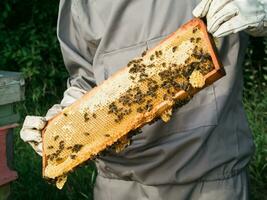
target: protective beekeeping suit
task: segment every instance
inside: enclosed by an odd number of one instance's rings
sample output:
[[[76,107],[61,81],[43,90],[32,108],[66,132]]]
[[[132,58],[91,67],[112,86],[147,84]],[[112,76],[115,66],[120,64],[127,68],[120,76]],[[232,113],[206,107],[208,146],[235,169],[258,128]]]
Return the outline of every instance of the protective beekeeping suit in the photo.
[[[246,32],[255,36],[266,34],[265,21],[266,17],[265,2],[258,0],[205,0],[199,1],[185,0],[61,0],[58,21],[58,35],[66,67],[70,74],[68,81],[69,88],[65,93],[61,104],[55,105],[48,113],[46,118],[36,117],[27,117],[21,132],[21,137],[28,142],[41,154],[41,145],[40,130],[45,126],[45,121],[63,108],[106,79],[122,67],[126,65],[128,61],[138,56],[145,50],[152,47],[179,27],[194,17],[206,17],[209,32],[217,38],[219,57],[222,61],[226,72],[226,76],[197,94],[189,103],[174,113],[172,118],[167,124],[161,121],[143,127],[141,134],[134,136],[132,144],[119,154],[112,153],[96,161],[99,173],[96,182],[94,194],[96,200],[177,200],[194,199],[211,200],[248,199],[248,194],[246,168],[253,152],[253,142],[242,104],[242,64],[247,42]]]

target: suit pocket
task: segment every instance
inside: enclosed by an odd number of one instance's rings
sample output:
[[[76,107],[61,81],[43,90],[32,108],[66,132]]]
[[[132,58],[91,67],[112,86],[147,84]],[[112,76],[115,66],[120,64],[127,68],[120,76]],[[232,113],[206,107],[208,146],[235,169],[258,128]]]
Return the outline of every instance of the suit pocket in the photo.
[[[216,102],[213,86],[211,85],[198,93],[194,96],[190,102],[174,112],[171,120],[169,123],[169,132],[175,132],[184,131],[197,128],[197,127],[206,126],[213,126],[218,124],[218,118]]]
[[[146,46],[146,42],[144,42],[139,44],[124,48],[107,53],[103,54],[103,61],[104,67],[105,79],[106,79],[122,68],[126,66],[129,61],[141,55],[144,50],[145,52]]]

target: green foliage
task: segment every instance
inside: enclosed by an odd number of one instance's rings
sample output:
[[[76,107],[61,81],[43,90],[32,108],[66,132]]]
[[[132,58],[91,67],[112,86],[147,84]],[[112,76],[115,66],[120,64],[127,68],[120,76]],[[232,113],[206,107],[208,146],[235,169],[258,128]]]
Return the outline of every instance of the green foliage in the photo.
[[[67,73],[65,69],[56,36],[56,25],[58,2],[56,1],[52,1],[48,3],[44,0],[39,1],[25,0],[24,1],[18,0],[9,1],[5,0],[0,2],[0,32],[1,32],[0,37],[0,64],[1,70],[20,71],[23,73],[26,83],[26,94],[27,98],[20,111],[21,111],[23,115],[28,114],[43,115],[51,105],[59,101],[63,93],[64,88],[66,88],[66,83]]]
[[[250,126],[254,134],[254,140],[256,147],[256,151],[252,160],[250,167],[251,191],[253,195],[253,199],[257,200],[261,200],[267,197],[267,151],[267,128],[266,124],[267,120],[267,88],[262,93],[256,92],[251,92],[249,96],[244,99],[244,103],[248,119],[250,123]]]
[[[66,87],[66,82],[67,74],[60,51],[56,36],[56,24],[58,5],[58,1],[32,0],[1,0],[0,5],[0,70],[18,71],[22,72],[24,76],[26,84],[26,99],[17,107],[21,115],[21,120],[23,120],[26,114],[39,115],[44,115],[49,107],[58,102],[59,102]],[[18,171],[19,179],[12,184],[12,194],[10,199],[92,199],[92,192],[96,171],[92,163],[74,172],[69,178],[69,180],[62,191],[56,189],[54,185],[49,185],[46,181],[42,179],[41,170],[41,158],[33,152],[30,146],[23,142],[19,137],[19,128],[15,133],[14,167]]]
[[[244,64],[244,103],[251,130],[252,130],[254,137],[254,141],[256,148],[249,170],[250,174],[250,182],[251,189],[252,199],[259,200],[266,199],[267,195],[267,134],[267,124],[266,126],[267,118],[267,38],[252,38],[251,36],[249,47],[247,50],[246,58]]]
[[[247,49],[246,58],[244,64],[244,82],[245,90],[244,94],[249,95],[255,91],[262,91],[259,93],[264,94],[264,90],[267,86],[267,38],[257,38],[251,37],[250,39],[249,48]]]
[[[67,73],[65,69],[56,36],[56,22],[58,6],[58,1],[34,0],[0,0],[0,70],[20,71],[23,73],[26,83],[26,100],[18,106],[22,121],[26,114],[39,115],[44,115],[48,108],[55,103],[59,102],[66,87],[66,83]],[[265,199],[267,195],[266,191],[267,185],[267,143],[266,128],[267,92],[266,88],[267,84],[267,38],[251,38],[244,65],[244,80],[245,90],[244,101],[249,121],[254,134],[255,143],[257,148],[250,167],[250,171],[253,199],[258,200]],[[12,194],[11,199],[92,199],[92,190],[96,175],[96,170],[92,163],[72,173],[62,191],[58,190],[41,178],[41,158],[33,152],[30,146],[21,141],[17,128],[15,135],[15,142],[14,165],[19,174],[19,179],[12,184]]]
[[[11,195],[10,199],[14,200],[16,199],[20,200],[27,199],[32,200],[30,199],[54,200],[63,199],[70,200],[77,199],[81,200],[86,199],[93,199],[93,187],[95,180],[96,176],[96,172],[93,162],[89,163],[85,166],[77,169],[75,172],[71,173],[66,184],[62,190],[58,190],[53,184],[49,184],[46,180],[42,179],[41,157],[36,154],[29,145],[27,145],[18,137],[18,133],[19,129],[16,130],[15,145],[14,143],[15,149],[14,156],[15,164],[15,168],[19,175],[19,179],[12,183],[11,191]]]

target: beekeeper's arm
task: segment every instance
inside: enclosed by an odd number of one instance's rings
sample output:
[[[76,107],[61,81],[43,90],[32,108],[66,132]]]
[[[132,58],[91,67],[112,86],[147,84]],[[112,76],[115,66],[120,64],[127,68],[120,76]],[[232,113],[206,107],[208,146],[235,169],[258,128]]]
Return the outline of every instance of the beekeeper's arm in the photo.
[[[42,141],[41,132],[45,126],[47,121],[60,112],[65,107],[71,104],[81,97],[87,91],[94,87],[95,83],[92,71],[92,61],[94,53],[93,53],[96,46],[93,42],[91,46],[87,43],[93,40],[87,30],[84,30],[83,27],[89,27],[87,26],[82,26],[82,23],[86,23],[83,18],[81,4],[79,1],[62,0],[60,1],[57,32],[65,65],[70,75],[67,83],[68,89],[64,93],[61,103],[55,105],[50,109],[48,111],[45,117],[31,116],[26,117],[22,128],[20,134],[21,137],[24,141],[29,143],[39,155],[42,155]]]
[[[198,6],[194,9],[193,14],[196,17],[206,17],[207,21],[207,25],[208,31],[216,37],[221,37],[244,30],[248,33],[254,36],[267,36],[267,0],[202,0]]]

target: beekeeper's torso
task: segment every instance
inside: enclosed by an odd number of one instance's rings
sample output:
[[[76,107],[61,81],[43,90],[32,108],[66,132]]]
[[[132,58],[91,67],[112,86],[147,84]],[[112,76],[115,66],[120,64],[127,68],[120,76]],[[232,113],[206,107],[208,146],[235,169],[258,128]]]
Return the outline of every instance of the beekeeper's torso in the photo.
[[[119,154],[111,154],[98,160],[97,164],[99,171],[99,175],[112,179],[121,179],[149,185],[168,184],[179,184],[191,182],[198,179],[207,180],[215,180],[229,177],[237,173],[246,166],[253,150],[253,143],[242,104],[242,62],[246,45],[246,38],[242,33],[229,36],[219,41],[219,56],[226,70],[226,76],[214,84],[200,92],[186,105],[174,113],[172,119],[167,123],[160,121],[143,127],[141,134],[134,136],[132,144]],[[160,41],[192,18],[192,10],[197,5],[197,1],[171,0],[79,0],[73,1],[61,0],[58,25],[58,34],[66,66],[70,74],[69,84],[88,90],[99,84],[128,63],[128,61],[140,55],[143,51],[156,45]]]

